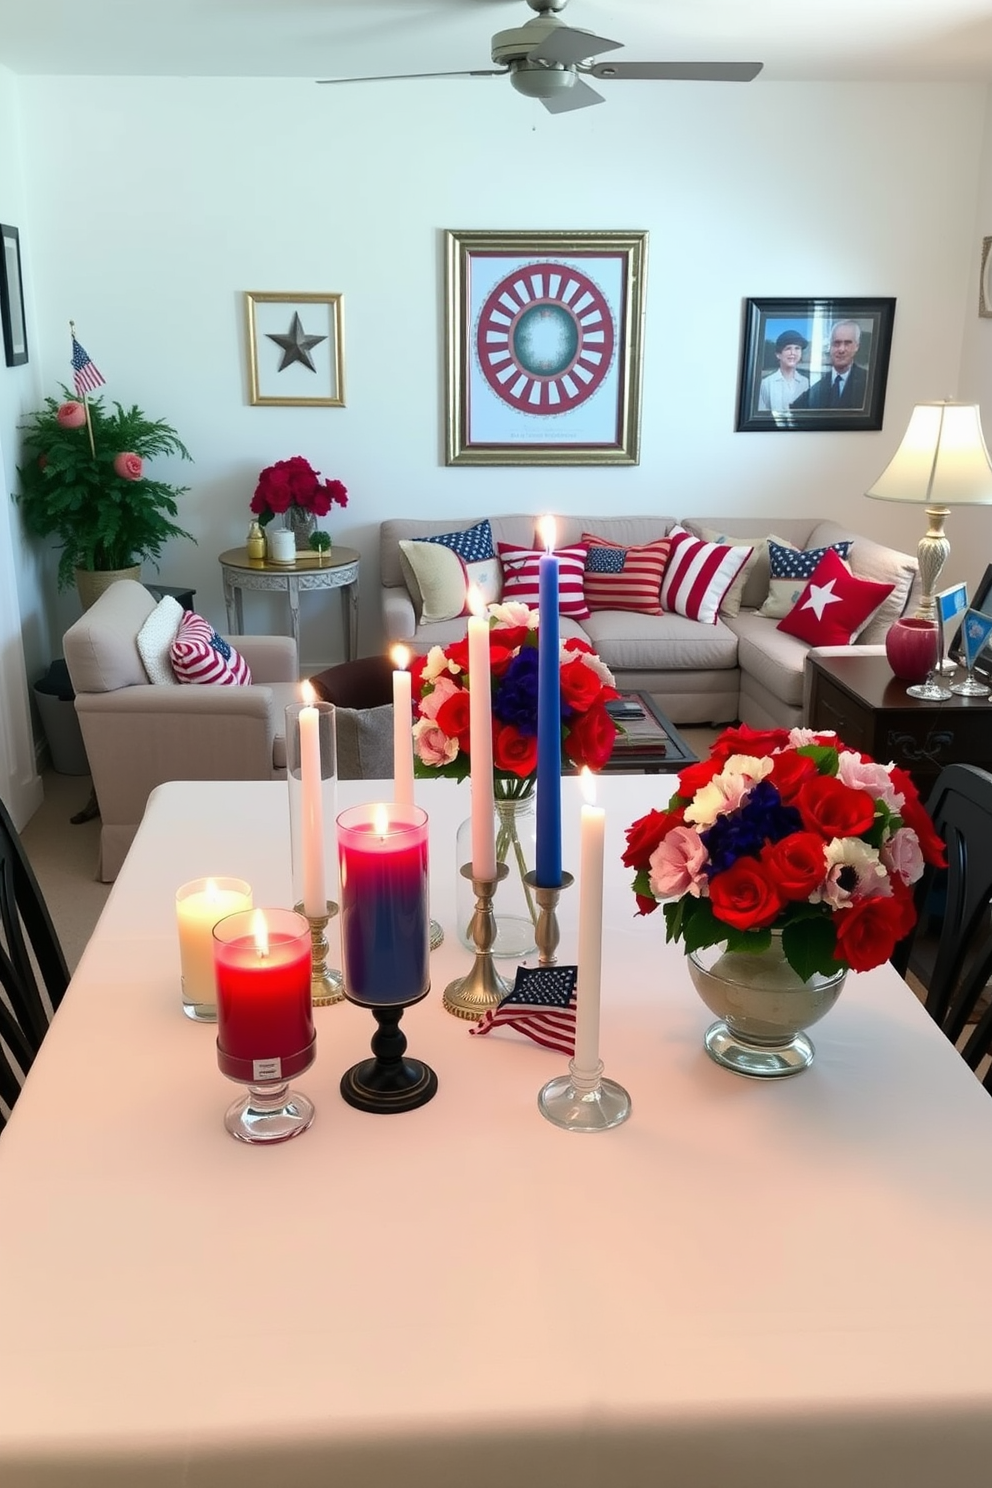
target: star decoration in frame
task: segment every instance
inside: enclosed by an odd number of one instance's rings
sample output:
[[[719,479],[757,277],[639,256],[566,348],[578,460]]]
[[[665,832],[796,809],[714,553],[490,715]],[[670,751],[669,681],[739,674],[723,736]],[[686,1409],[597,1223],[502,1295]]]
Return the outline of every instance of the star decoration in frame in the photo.
[[[338,293],[284,292],[245,292],[247,335],[249,398],[251,405],[344,407],[344,351],[343,296]]]

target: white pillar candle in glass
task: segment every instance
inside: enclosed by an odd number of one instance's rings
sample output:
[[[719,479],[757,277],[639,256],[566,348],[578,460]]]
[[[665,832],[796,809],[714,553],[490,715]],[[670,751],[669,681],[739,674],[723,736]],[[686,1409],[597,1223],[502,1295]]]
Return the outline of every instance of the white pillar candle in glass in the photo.
[[[588,799],[581,809],[578,973],[576,1011],[575,1067],[584,1073],[593,1074],[598,1069],[602,947],[605,810],[591,803],[594,796],[593,776],[585,766],[581,772],[583,792]]]
[[[216,1021],[216,994],[212,934],[215,925],[226,916],[252,907],[252,890],[245,880],[227,877],[208,877],[193,880],[181,886],[176,892],[176,911],[181,971],[183,1010],[192,1020]]]
[[[392,648],[390,655],[395,667],[392,675],[393,689],[393,770],[394,782],[393,799],[398,805],[412,806],[414,784],[411,676],[409,671],[410,651],[406,646],[398,645]]]
[[[476,586],[469,586],[468,603],[471,612],[468,622],[469,693],[470,703],[470,762],[472,845],[472,872],[475,879],[489,881],[496,879],[490,650],[490,625],[482,597]]]
[[[314,706],[315,694],[309,683],[304,683],[302,689],[304,705],[299,714],[302,819],[301,828],[304,913],[310,918],[321,917],[327,914],[324,866],[322,777],[318,714]]]

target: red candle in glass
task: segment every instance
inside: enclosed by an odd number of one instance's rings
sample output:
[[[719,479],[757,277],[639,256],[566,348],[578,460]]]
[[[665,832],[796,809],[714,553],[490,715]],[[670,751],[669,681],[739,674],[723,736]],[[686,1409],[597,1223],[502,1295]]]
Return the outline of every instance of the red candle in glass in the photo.
[[[246,911],[223,918],[214,929],[214,961],[217,987],[219,1068],[229,1078],[250,1083],[288,1079],[308,1067],[313,1059],[314,1030],[311,997],[311,935],[308,920],[294,912],[277,909]]]
[[[406,1005],[422,997],[430,987],[429,956],[428,817],[420,807],[383,803],[353,807],[338,816],[338,841],[340,860],[340,910],[344,977],[348,999],[369,1006]]]

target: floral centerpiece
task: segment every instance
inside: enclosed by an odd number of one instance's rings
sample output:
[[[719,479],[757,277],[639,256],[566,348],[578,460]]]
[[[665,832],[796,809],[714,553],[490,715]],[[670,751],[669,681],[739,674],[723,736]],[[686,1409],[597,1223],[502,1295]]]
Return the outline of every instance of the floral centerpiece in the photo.
[[[297,548],[307,546],[318,517],[326,515],[335,503],[345,508],[348,502],[347,489],[340,480],[323,480],[303,456],[278,461],[262,470],[250,505],[263,529],[278,515],[284,516],[287,525],[297,532]]]
[[[99,397],[84,404],[63,388],[64,402],[47,397],[44,408],[30,415],[23,429],[23,463],[19,468],[20,492],[18,496],[27,530],[36,536],[58,538],[62,548],[58,570],[59,589],[69,586],[76,570],[103,572],[127,569],[147,558],[157,560],[167,539],[192,536],[170,519],[178,515],[177,498],[187,491],[147,476],[144,462],[159,455],[177,455],[189,461],[189,452],[169,424],[149,419],[135,406],[128,409],[116,402],[111,412]]]
[[[663,900],[668,940],[682,941],[688,953],[725,942],[730,952],[764,952],[778,930],[785,959],[803,981],[849,969],[866,971],[886,961],[915,922],[912,888],[926,864],[943,866],[943,849],[909,776],[897,766],[878,764],[867,755],[847,748],[834,735],[801,729],[754,731],[744,726],[723,731],[707,759],[684,769],[667,809],[651,811],[628,828],[624,863],[635,870],[634,889],[640,913],[652,913]]]

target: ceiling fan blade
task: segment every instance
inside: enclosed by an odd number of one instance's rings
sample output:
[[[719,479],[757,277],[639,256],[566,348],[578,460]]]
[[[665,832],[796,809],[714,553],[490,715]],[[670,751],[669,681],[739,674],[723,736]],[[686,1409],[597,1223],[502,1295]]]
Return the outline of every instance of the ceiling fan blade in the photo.
[[[603,97],[577,77],[573,86],[540,100],[548,111],[555,114],[575,110],[604,102]]]
[[[375,81],[406,80],[444,78],[488,77],[504,76],[510,71],[506,67],[496,69],[487,69],[419,74],[383,75],[355,77],[318,79],[317,84],[334,84]]]
[[[604,52],[620,48],[623,44],[566,26],[562,26],[555,29],[527,54],[527,60],[533,61],[571,65]]]
[[[763,63],[713,63],[695,62],[673,63],[604,62],[594,64],[584,71],[599,79],[637,79],[746,82],[753,80],[762,69]]]

